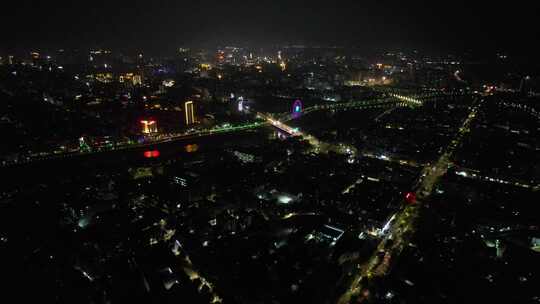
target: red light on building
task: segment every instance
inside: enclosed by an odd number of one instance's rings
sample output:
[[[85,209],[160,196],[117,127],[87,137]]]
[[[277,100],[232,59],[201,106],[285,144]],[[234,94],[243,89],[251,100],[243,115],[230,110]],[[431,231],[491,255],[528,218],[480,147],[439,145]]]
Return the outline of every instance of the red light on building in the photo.
[[[144,157],[147,158],[156,158],[160,156],[160,152],[157,150],[153,150],[151,151],[145,151],[144,153]]]
[[[415,204],[416,202],[416,194],[413,192],[407,192],[405,196],[405,201],[406,199],[407,203],[411,204]]]

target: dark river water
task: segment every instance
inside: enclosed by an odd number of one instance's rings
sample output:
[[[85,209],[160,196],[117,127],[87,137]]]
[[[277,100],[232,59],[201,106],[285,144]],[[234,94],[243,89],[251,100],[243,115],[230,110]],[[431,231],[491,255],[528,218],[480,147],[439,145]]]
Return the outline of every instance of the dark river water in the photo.
[[[207,152],[218,151],[231,148],[265,144],[274,134],[276,130],[268,129],[260,129],[253,131],[248,131],[231,134],[216,135],[194,139],[189,139],[155,145],[142,148],[136,148],[128,150],[114,151],[93,154],[73,156],[65,158],[39,161],[28,164],[0,169],[3,181],[0,189],[5,189],[26,184],[49,182],[71,176],[93,175],[113,171],[126,169],[135,166],[175,159],[181,161],[183,157],[188,161],[198,154]]]

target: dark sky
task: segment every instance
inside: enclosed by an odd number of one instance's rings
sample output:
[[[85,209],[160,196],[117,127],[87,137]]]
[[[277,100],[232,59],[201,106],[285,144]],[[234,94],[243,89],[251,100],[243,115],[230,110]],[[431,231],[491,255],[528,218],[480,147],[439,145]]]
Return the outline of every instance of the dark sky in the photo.
[[[93,47],[97,46],[158,51],[171,50],[181,45],[247,44],[268,45],[278,43],[291,43],[357,45],[371,47],[407,47],[458,50],[473,48],[484,48],[498,50],[530,51],[539,41],[538,1],[453,1],[324,0],[301,1],[297,0],[255,0],[249,1],[227,0],[216,1],[204,0],[177,1],[161,0],[58,1],[16,0],[2,3],[0,11],[0,49],[54,47]]]

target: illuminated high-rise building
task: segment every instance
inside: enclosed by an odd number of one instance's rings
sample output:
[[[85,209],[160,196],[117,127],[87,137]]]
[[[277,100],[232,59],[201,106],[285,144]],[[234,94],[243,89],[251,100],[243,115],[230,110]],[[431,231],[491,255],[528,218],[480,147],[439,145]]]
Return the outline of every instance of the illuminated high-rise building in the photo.
[[[41,60],[41,56],[40,53],[36,52],[31,52],[31,57],[32,63],[33,65],[37,65],[39,64]]]
[[[133,85],[142,85],[142,76],[140,75],[135,75],[132,77],[132,81]]]
[[[239,112],[243,112],[244,110],[244,100],[242,96],[241,95],[238,99],[238,110]]]
[[[186,101],[184,107],[185,105],[185,119],[186,125],[191,125],[195,123],[195,114],[193,101]]]
[[[144,134],[148,134],[157,133],[158,131],[157,126],[157,122],[154,120],[141,120],[140,122],[142,126],[142,133]]]
[[[217,54],[216,55],[216,62],[219,64],[223,64],[225,60],[225,52],[222,50],[218,50]]]

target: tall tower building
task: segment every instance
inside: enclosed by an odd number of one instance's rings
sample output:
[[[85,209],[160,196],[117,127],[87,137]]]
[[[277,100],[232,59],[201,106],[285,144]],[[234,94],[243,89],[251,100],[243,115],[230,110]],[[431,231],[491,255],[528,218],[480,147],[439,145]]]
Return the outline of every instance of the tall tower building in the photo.
[[[142,130],[141,130],[143,134],[148,134],[157,133],[158,131],[157,126],[157,122],[154,120],[141,120],[140,122],[142,126]]]
[[[194,105],[193,101],[186,101],[184,107],[185,105],[185,119],[186,125],[191,125],[195,123],[195,114]]]
[[[134,85],[142,85],[142,76],[140,75],[134,75],[132,79],[133,86]]]

